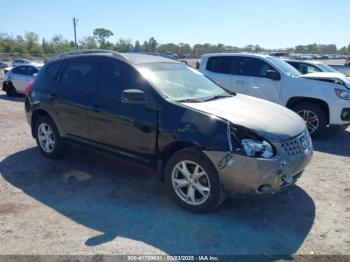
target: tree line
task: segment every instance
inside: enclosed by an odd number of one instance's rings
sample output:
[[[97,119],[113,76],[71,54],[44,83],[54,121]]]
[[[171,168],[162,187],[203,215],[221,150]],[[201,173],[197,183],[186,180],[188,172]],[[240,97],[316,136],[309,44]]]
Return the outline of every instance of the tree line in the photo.
[[[339,48],[334,44],[319,44],[299,45],[291,48],[279,49],[267,49],[263,48],[258,45],[248,45],[244,47],[238,47],[229,45],[225,45],[221,43],[215,44],[208,43],[202,44],[196,44],[192,46],[186,43],[158,43],[154,37],[142,42],[138,41],[133,42],[129,39],[120,38],[118,41],[114,42],[107,40],[114,35],[112,31],[104,28],[96,28],[93,32],[91,36],[85,36],[76,43],[63,38],[61,35],[56,35],[48,40],[44,38],[39,39],[39,35],[34,32],[26,32],[22,35],[13,36],[7,33],[0,33],[0,52],[2,56],[6,55],[11,56],[42,56],[49,56],[56,53],[67,51],[77,48],[82,49],[91,49],[98,48],[112,50],[119,52],[160,52],[158,53],[171,52],[182,55],[198,57],[206,53],[221,52],[238,52],[242,51],[251,52],[261,52],[282,51],[298,53],[339,54],[350,54],[350,44]]]

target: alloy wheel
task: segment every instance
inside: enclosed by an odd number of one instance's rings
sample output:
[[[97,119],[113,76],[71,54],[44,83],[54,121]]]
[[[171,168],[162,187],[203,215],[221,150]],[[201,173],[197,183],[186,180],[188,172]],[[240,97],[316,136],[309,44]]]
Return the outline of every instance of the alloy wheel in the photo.
[[[46,153],[50,153],[54,150],[55,146],[55,139],[52,128],[46,123],[41,123],[38,128],[38,137],[39,143],[41,147]]]
[[[302,110],[297,112],[297,114],[303,118],[305,122],[310,134],[312,134],[318,129],[320,125],[320,121],[318,115],[312,111],[310,110]]]
[[[180,199],[186,203],[192,205],[200,205],[207,201],[209,197],[210,193],[210,183],[208,175],[202,167],[196,163],[188,160],[180,162],[173,168],[171,178],[172,185],[175,192]]]

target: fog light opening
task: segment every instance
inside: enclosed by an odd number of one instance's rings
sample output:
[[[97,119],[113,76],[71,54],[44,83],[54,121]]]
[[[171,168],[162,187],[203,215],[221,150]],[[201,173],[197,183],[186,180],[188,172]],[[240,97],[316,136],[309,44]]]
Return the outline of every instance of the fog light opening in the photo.
[[[271,191],[271,186],[267,184],[263,184],[265,185],[262,185],[258,187],[257,186],[256,192],[260,194],[263,194]]]

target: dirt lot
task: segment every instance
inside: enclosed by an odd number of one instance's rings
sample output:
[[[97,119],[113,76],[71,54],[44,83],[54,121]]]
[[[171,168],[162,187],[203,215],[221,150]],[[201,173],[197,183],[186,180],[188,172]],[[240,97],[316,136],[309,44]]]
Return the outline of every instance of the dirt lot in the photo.
[[[315,149],[314,158],[297,185],[286,191],[266,199],[254,200],[239,200],[229,199],[214,213],[199,215],[187,212],[178,207],[169,197],[164,187],[150,171],[130,166],[117,160],[78,148],[72,147],[67,156],[59,160],[44,159],[37,149],[24,116],[23,98],[9,99],[0,91],[0,254],[176,254],[256,254],[289,256],[295,254],[350,254],[350,129],[331,128],[327,135],[314,142]]]

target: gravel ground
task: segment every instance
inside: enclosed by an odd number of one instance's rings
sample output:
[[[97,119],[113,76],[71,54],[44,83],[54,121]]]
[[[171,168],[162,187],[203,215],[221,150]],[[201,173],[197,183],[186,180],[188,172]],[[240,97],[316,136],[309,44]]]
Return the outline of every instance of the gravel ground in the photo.
[[[49,160],[44,158],[37,149],[24,116],[23,98],[9,99],[0,91],[0,255],[41,254],[172,254],[256,254],[286,256],[297,254],[340,255],[350,255],[350,129],[332,128],[328,130],[328,134],[314,141],[315,150],[314,157],[298,184],[286,191],[267,198],[256,200],[241,200],[229,199],[214,213],[198,215],[187,212],[178,207],[169,197],[167,192],[150,170],[134,167],[115,159],[104,156],[76,147],[71,147],[66,157],[58,160]]]

